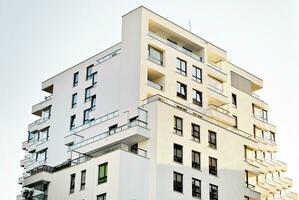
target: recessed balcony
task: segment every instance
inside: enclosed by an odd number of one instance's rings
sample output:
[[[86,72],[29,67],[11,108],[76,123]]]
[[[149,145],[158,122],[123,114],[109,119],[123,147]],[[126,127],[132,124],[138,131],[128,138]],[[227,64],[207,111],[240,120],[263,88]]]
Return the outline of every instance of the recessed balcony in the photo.
[[[150,68],[149,67],[147,74],[147,85],[157,90],[162,91],[164,90],[165,80],[165,75],[157,71]]]
[[[227,74],[224,72],[223,71],[221,67],[222,66],[215,65],[217,64],[207,63],[207,67],[208,65],[207,69],[208,75],[216,78],[219,80],[224,81],[222,82],[227,82]]]
[[[229,115],[229,111],[226,110],[222,108],[215,105],[209,105],[209,107],[207,111],[207,115],[212,118],[218,121],[220,121],[225,124],[229,126],[235,126],[236,124],[236,123],[235,119],[231,116]]]

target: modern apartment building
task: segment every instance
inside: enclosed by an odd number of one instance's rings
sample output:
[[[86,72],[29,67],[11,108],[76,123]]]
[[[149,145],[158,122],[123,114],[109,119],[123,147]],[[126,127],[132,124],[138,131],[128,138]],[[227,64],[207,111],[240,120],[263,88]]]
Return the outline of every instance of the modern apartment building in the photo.
[[[62,200],[188,200],[194,199],[213,200],[297,200],[297,194],[290,191],[292,180],[284,176],[287,169],[286,164],[275,159],[276,147],[276,127],[268,122],[268,105],[253,93],[263,88],[263,80],[227,61],[226,51],[203,39],[144,7],[139,7],[123,16],[121,42],[47,80],[42,83],[42,91],[49,93],[45,100],[33,106],[32,113],[40,118],[28,126],[28,139],[21,145],[26,154],[20,164],[25,170],[19,181],[23,188],[22,193],[17,199]]]

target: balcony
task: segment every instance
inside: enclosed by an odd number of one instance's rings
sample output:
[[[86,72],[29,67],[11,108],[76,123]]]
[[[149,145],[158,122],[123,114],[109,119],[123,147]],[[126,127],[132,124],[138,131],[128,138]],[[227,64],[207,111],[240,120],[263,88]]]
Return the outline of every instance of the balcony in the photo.
[[[269,173],[268,172],[268,170],[267,165],[264,164],[258,161],[256,161],[258,160],[253,158],[251,159],[252,158],[247,158],[246,161],[250,166],[251,164],[251,167],[247,167],[248,171],[253,172],[255,174]]]
[[[27,140],[23,142],[22,145],[22,150],[26,150],[29,144],[29,142]]]
[[[162,73],[150,67],[149,66],[147,73],[147,85],[156,90],[162,91],[164,90],[165,80],[165,75]],[[154,94],[158,91],[153,91],[149,92]]]
[[[222,108],[215,105],[209,105],[209,107],[207,111],[207,115],[214,119],[217,119],[215,120],[220,121],[229,126],[235,126],[236,124],[236,122],[234,118],[229,115],[229,111],[226,110]]]
[[[275,160],[272,162],[276,163],[279,171],[286,172],[287,170],[287,164],[281,161]]]
[[[74,145],[70,146],[69,150],[78,152],[82,154],[87,154],[100,148],[114,144],[120,142],[128,144],[133,144],[149,139],[149,135],[150,131],[147,127],[147,122],[143,121],[141,121],[137,119],[138,120],[135,120],[110,131],[109,131],[102,133],[90,138],[74,144]]]
[[[32,197],[33,200],[46,200],[47,198],[47,196],[45,192],[35,189],[27,188],[23,188],[22,193],[22,194],[17,196],[17,200],[26,200],[25,196],[29,196]]]
[[[74,134],[89,128],[101,123],[102,123],[118,116],[119,115],[118,111],[114,111],[112,112],[107,114],[89,122],[90,123],[83,124],[72,129],[70,131],[71,134]]]
[[[48,117],[41,118],[28,125],[28,131],[38,130],[37,129],[40,127],[37,127],[43,124],[46,124],[45,127],[49,124],[45,122],[48,122],[50,120],[50,116]]]
[[[258,115],[254,114],[253,117],[253,124],[254,124],[261,129],[265,130],[266,131],[276,132],[276,127],[273,125],[269,123],[268,124],[268,120]]]
[[[227,82],[227,74],[223,72],[222,68],[221,67],[216,65],[216,64],[207,63],[208,68],[207,69],[208,75],[209,75],[218,79],[219,80],[224,81],[222,82]]]
[[[42,116],[42,110],[46,108],[47,107],[49,107],[52,103],[53,95],[52,95],[45,97],[45,100],[33,106],[32,107],[32,114],[39,116]]]
[[[297,200],[298,198],[298,194],[293,192],[288,192],[287,195],[287,197],[292,199],[293,200]]]
[[[229,103],[228,102],[228,100],[227,96],[225,96],[222,89],[220,89],[214,85],[210,84],[208,86],[208,102],[209,104],[213,104],[219,106],[225,104]]]
[[[37,161],[34,159],[30,160],[29,160],[24,167],[25,167],[26,171],[27,172],[28,172],[45,164],[46,162],[46,160],[43,160]]]
[[[173,48],[190,57],[200,62],[203,62],[203,58],[201,56],[197,55],[190,51],[189,51],[182,47],[164,38],[163,38],[156,34],[150,31],[149,31],[148,35],[149,37],[154,39],[167,45],[172,48]]]
[[[293,182],[292,179],[285,177],[283,177],[279,180],[281,180],[282,184],[285,189],[289,188],[293,186]]]

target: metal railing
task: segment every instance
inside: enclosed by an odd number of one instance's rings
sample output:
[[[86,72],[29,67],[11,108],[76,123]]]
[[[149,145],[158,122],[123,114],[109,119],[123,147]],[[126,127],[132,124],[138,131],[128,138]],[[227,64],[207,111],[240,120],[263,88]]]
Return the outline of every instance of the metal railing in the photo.
[[[163,90],[163,86],[153,82],[149,80],[147,81],[147,85],[148,85],[154,88],[162,91]]]
[[[214,65],[216,64],[207,63],[208,66],[216,70],[222,72],[220,73],[224,73],[222,71],[222,67],[220,66]]]
[[[109,131],[104,132],[87,139],[79,142],[69,147],[69,151],[71,151],[80,147],[93,143],[102,139],[118,133],[133,127],[137,126],[145,128],[147,128],[147,122],[141,121],[137,119],[133,121],[121,126]]]
[[[149,36],[169,46],[195,59],[200,62],[203,62],[203,58],[187,50],[182,47],[177,45],[172,42],[167,40],[168,39],[165,39],[150,31],[149,30],[148,36]]]
[[[115,56],[116,56],[121,53],[121,49],[117,49],[117,50],[109,54],[102,57],[96,61],[98,63],[96,65],[100,64],[114,57]]]
[[[119,115],[118,110],[115,111],[110,113],[95,119],[95,120],[90,121],[89,123],[83,124],[79,126],[75,127],[69,131],[72,133],[69,135],[74,134],[88,128],[101,123],[109,120],[113,118],[118,116]]]

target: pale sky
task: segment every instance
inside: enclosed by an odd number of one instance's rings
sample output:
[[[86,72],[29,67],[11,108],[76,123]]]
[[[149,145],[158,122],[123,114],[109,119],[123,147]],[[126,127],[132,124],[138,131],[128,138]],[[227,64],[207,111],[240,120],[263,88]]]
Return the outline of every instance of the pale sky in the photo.
[[[40,91],[42,81],[111,46],[120,41],[121,31],[121,16],[127,12],[139,6],[143,5],[187,29],[191,19],[192,32],[227,50],[231,62],[251,72],[264,80],[264,91],[260,93],[262,99],[269,103],[270,110],[269,115],[270,122],[277,125],[277,141],[279,148],[278,159],[287,163],[289,167],[288,175],[294,180],[295,191],[299,193],[299,141],[299,132],[296,127],[299,123],[298,115],[299,111],[299,13],[299,2],[295,0],[252,0],[248,1],[234,0],[186,0],[182,1],[166,0],[139,1],[135,0],[63,0],[25,0],[0,0],[0,90],[1,94],[0,103],[0,150],[1,154],[0,167],[0,200],[13,200],[20,192],[20,187],[17,182],[22,173],[19,161],[24,158],[24,153],[21,149],[21,142],[26,141],[27,131],[27,124],[36,119],[31,113],[31,106],[41,101],[46,93]]]

